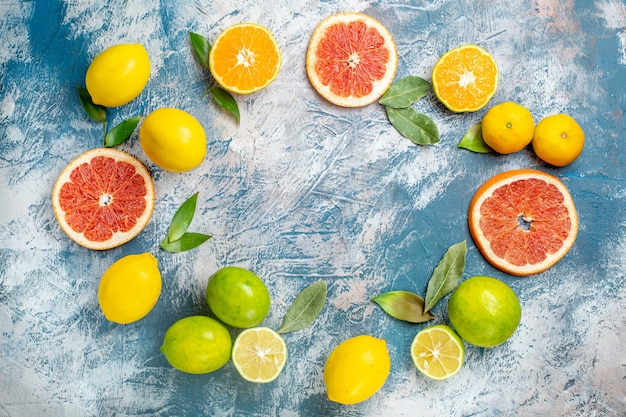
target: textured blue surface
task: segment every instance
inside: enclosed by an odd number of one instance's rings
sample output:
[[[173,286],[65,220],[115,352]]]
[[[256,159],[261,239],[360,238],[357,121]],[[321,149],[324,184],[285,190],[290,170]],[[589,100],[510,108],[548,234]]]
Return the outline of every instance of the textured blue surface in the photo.
[[[572,1],[545,0],[403,2],[350,0],[331,2],[255,1],[148,2],[70,1],[0,1],[0,404],[0,416],[131,416],[264,415],[437,416],[561,415],[626,416],[626,242],[624,112],[626,105],[626,6],[622,0]],[[478,43],[492,53],[500,66],[501,84],[492,103],[514,100],[528,107],[536,120],[559,111],[571,114],[584,128],[588,138],[581,158],[559,170],[541,163],[529,149],[509,156],[474,154],[455,147],[463,135],[485,112],[452,115],[430,94],[415,105],[418,110],[434,118],[443,140],[432,147],[416,147],[390,127],[381,105],[345,110],[327,103],[314,92],[306,77],[304,58],[308,40],[317,23],[332,12],[360,10],[381,20],[394,35],[399,51],[398,77],[417,75],[427,79],[439,55],[463,43]],[[75,93],[93,56],[105,48],[121,42],[142,42],[150,54],[152,69],[148,86],[134,102],[109,112],[109,124],[162,107],[178,107],[195,115],[206,128],[209,144],[206,162],[187,174],[161,172],[144,157],[136,137],[119,147],[146,162],[155,180],[157,197],[154,214],[146,229],[130,243],[106,252],[89,251],[71,242],[59,228],[50,205],[50,192],[61,169],[79,153],[101,145],[102,128],[84,115]],[[231,364],[210,375],[186,375],[171,368],[158,350],[166,329],[178,319],[191,314],[209,314],[203,295],[209,275],[225,264],[249,267],[267,282],[273,303],[264,325],[277,328],[295,295],[309,283],[323,278],[329,285],[329,299],[320,317],[306,330],[284,335],[291,356],[280,378],[266,386],[243,382]],[[490,350],[468,346],[465,366],[459,374],[445,382],[428,381],[417,373],[408,356],[409,344],[421,326],[391,320],[368,299],[385,291],[404,289],[424,295],[427,281],[447,247],[464,239],[469,243],[465,277],[484,273],[505,280],[518,294],[524,310],[521,325],[509,342]],[[513,278],[494,269],[480,256],[467,231],[466,210],[475,189],[495,173],[518,167],[540,168],[561,178],[573,195],[580,217],[579,237],[569,254],[550,270],[529,278]],[[283,51],[283,69],[274,83],[262,92],[237,98],[243,115],[240,127],[203,96],[208,74],[196,63],[187,40],[190,29],[213,39],[228,25],[250,20],[269,27]],[[346,338],[364,333],[387,339],[393,370],[381,391],[364,403],[344,407],[326,400],[321,372],[329,351]],[[122,327],[105,321],[95,297],[100,276],[111,263],[124,255],[148,250],[157,256],[164,280],[163,294],[154,310],[139,322]],[[178,205],[197,190],[200,194],[193,230],[212,234],[214,238],[196,250],[180,254],[164,253],[158,246]],[[444,301],[435,308],[436,323],[448,323]]]

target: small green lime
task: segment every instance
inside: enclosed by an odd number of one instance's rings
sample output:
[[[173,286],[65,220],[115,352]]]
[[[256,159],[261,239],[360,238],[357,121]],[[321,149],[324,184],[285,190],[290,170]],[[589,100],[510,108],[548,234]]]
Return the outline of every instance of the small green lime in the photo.
[[[518,298],[512,289],[503,282],[494,278],[483,276],[474,276],[461,283],[452,294],[448,302],[448,313],[451,324],[462,339],[471,344],[481,347],[493,347],[506,341],[515,331],[521,320],[521,308]]]
[[[232,345],[231,337],[226,327],[215,319],[205,316],[191,316],[182,319],[173,324],[166,332],[162,346],[161,351],[172,366],[181,371],[194,374],[200,374],[212,372],[224,366],[230,358]]]
[[[270,304],[270,294],[263,281],[252,272],[246,269],[234,266],[222,268],[212,275],[207,285],[206,296],[208,304],[212,312],[223,322],[234,327],[243,328],[251,328],[262,322],[269,312]]]

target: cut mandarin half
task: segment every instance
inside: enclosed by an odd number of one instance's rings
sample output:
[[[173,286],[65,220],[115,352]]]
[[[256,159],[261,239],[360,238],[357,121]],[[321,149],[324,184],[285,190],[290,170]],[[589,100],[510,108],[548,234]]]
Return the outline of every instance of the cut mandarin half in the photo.
[[[209,54],[209,68],[216,81],[226,90],[240,94],[251,94],[268,86],[278,75],[280,71],[282,60],[280,49],[276,40],[267,28],[254,23],[242,23],[228,27],[216,38]]]
[[[484,49],[476,45],[469,44],[452,49],[439,58],[432,71],[432,83],[434,92],[440,102],[453,112],[472,112],[483,108],[495,94],[498,84],[498,69],[494,58]]]
[[[500,173],[488,180],[478,189],[470,203],[469,212],[469,229],[476,245],[487,261],[497,268],[512,275],[525,276],[536,274],[544,271],[561,259],[571,248],[576,238],[578,229],[578,217],[571,195],[563,183],[555,177],[538,170],[520,169]]]
[[[126,243],[141,232],[151,217],[154,205],[154,185],[149,173],[143,164],[131,155],[119,150],[108,148],[97,148],[86,152],[74,159],[61,173],[53,189],[52,196],[52,205],[57,219],[63,231],[75,242],[89,249],[102,250],[113,248]]]
[[[309,42],[306,60],[307,76],[317,92],[333,104],[346,107],[360,107],[370,104],[380,98],[393,82],[397,67],[397,50],[391,34],[379,21],[365,14],[352,12],[346,12],[329,16],[318,25]]]
[[[236,339],[233,346],[232,355],[233,364],[241,376],[248,381],[258,383],[267,383],[276,379],[283,369],[287,359],[287,348],[284,341],[280,335],[271,329],[264,327],[256,327],[243,330]]]
[[[449,378],[459,372],[463,365],[465,348],[462,340],[451,328],[445,325],[436,325],[421,330],[415,337],[411,345],[411,354],[413,362],[417,369],[423,374],[432,379],[441,380]]]

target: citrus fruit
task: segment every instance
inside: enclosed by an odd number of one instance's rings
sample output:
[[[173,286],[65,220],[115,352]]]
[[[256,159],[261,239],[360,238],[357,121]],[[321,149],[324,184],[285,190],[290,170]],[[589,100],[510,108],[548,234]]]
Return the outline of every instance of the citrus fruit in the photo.
[[[539,158],[548,163],[559,167],[567,165],[574,161],[582,152],[584,145],[584,132],[577,122],[571,116],[564,114],[556,114],[542,119],[535,127],[532,143],[533,149]]]
[[[141,44],[119,44],[106,49],[96,56],[88,67],[85,80],[87,89],[91,96],[93,103],[108,107],[116,107],[126,104],[138,96],[147,84],[150,74],[150,63],[147,51]]]
[[[183,318],[174,323],[166,332],[160,349],[172,367],[184,372],[194,374],[210,373],[224,366],[231,357],[232,339],[227,328],[217,320],[206,316],[195,315]]]
[[[270,306],[270,294],[263,281],[254,273],[244,268],[233,266],[228,266],[220,269],[209,278],[206,291],[207,302],[211,310],[221,321],[232,326],[240,328],[248,328],[256,326],[267,316]]]
[[[139,129],[139,137],[142,148],[150,160],[163,169],[172,172],[183,172],[193,169],[202,163],[206,154],[206,137],[203,127],[194,116],[182,110],[174,108],[160,108],[147,115]]]
[[[240,94],[248,94],[253,93],[268,86],[279,74],[282,61],[281,52],[276,40],[267,28],[254,23],[241,23],[229,27],[219,34],[215,40],[209,54],[209,66],[211,73],[217,82],[226,90]]]
[[[448,313],[451,324],[462,339],[471,344],[481,347],[494,347],[506,341],[515,331],[521,321],[521,308],[518,298],[512,289],[503,282],[492,277],[476,276],[463,281],[453,292],[448,301]]]
[[[497,152],[503,154],[518,152],[527,146],[533,138],[534,126],[532,115],[528,109],[514,102],[503,102],[490,108],[483,118],[481,125],[483,139],[487,145]]]
[[[483,48],[473,44],[466,44],[450,50],[441,56],[434,66],[432,73],[432,82],[434,93],[441,103],[454,112],[471,112],[476,111],[484,107],[494,95],[498,86],[498,69],[494,58]]]
[[[74,159],[61,173],[53,189],[52,196],[52,204],[55,215],[63,231],[73,240],[86,248],[100,250],[109,249],[126,243],[141,232],[151,217],[154,205],[154,185],[149,173],[143,164],[132,156],[122,151],[109,148],[97,148],[88,151]]]
[[[371,397],[383,386],[390,371],[390,359],[387,349],[385,340],[366,335],[360,335],[346,340],[337,346],[330,354],[325,364],[323,376],[327,394],[329,400],[343,404],[353,404],[361,402]]]
[[[284,341],[280,335],[271,329],[264,327],[256,327],[244,330],[239,334],[234,343],[232,353],[233,364],[240,375],[247,381],[258,383],[267,383],[276,379],[283,369],[287,359],[287,348]]]
[[[544,271],[561,259],[569,250],[575,241],[578,229],[578,217],[571,195],[563,183],[555,177],[538,170],[521,169],[503,172],[486,181],[476,192],[469,205],[469,228],[474,241],[483,255],[494,267],[511,274],[521,276],[531,275]]]
[[[98,303],[107,320],[121,324],[128,324],[139,320],[147,315],[156,304],[161,293],[162,281],[157,259],[150,253],[127,255],[113,263],[105,272],[100,281],[98,291]]]
[[[446,325],[436,325],[425,328],[417,333],[411,345],[411,356],[414,364],[419,371],[430,378],[440,380],[446,379],[454,375],[459,372],[464,362],[464,346],[463,342],[456,332]]]
[[[345,12],[329,16],[318,25],[309,41],[306,59],[307,75],[312,85],[318,93],[333,104],[346,107],[358,107],[367,105],[379,99],[393,82],[397,67],[397,49],[391,34],[379,21],[365,14],[352,12]]]

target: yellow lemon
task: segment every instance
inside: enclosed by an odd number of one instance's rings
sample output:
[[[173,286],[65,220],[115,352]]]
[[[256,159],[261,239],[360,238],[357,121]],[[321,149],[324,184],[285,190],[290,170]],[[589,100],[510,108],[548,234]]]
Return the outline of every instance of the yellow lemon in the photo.
[[[531,112],[525,107],[513,102],[504,102],[490,108],[483,118],[481,126],[483,139],[487,145],[497,152],[503,154],[507,154],[520,151],[530,143],[533,137],[534,127],[534,123]]]
[[[138,96],[147,84],[150,73],[150,65],[148,53],[141,44],[119,44],[106,49],[96,56],[88,68],[85,80],[87,89],[94,103],[107,107],[116,107],[126,104]]]
[[[385,340],[366,335],[361,335],[346,340],[336,347],[329,356],[326,362],[323,375],[327,394],[329,400],[343,404],[353,404],[364,401],[376,393],[384,384],[390,372],[390,358],[386,346]]]
[[[206,137],[204,129],[197,119],[190,114],[182,110],[174,108],[160,108],[147,115],[139,129],[139,137],[142,148],[150,160],[163,169],[172,172],[182,172],[190,170],[201,164],[206,155]]]
[[[532,143],[535,152],[539,158],[548,163],[559,167],[567,165],[574,161],[581,153],[583,149],[585,138],[584,132],[577,122],[571,116],[564,114],[556,114],[545,118],[540,121],[535,128]]]
[[[161,290],[162,282],[157,259],[150,253],[127,255],[116,261],[106,270],[101,279],[98,290],[98,299],[100,307],[106,318],[110,321],[121,324],[128,324],[139,320],[147,315],[157,303]]]

